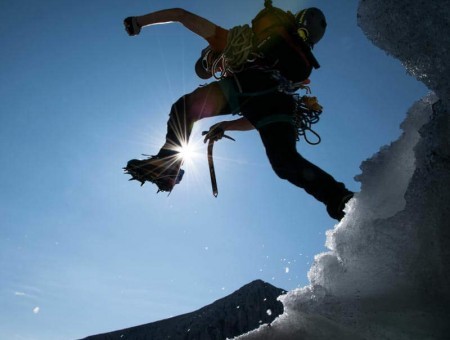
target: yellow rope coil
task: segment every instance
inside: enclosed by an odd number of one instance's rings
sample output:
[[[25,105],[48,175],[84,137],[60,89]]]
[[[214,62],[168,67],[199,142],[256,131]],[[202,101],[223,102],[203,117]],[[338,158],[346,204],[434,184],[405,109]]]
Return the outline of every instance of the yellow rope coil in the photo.
[[[227,46],[223,52],[213,63],[211,67],[212,72],[218,80],[228,74],[241,71],[244,65],[248,61],[252,61],[251,57],[253,48],[253,31],[249,25],[232,27],[228,34]]]

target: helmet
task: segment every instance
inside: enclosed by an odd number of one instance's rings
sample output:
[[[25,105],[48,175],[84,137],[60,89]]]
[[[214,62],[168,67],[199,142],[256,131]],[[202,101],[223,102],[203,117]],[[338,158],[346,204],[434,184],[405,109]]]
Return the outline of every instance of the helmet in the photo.
[[[302,10],[296,14],[295,19],[298,33],[302,39],[312,47],[315,44],[322,38],[325,32],[327,24],[326,19],[323,13],[320,9],[312,7]]]

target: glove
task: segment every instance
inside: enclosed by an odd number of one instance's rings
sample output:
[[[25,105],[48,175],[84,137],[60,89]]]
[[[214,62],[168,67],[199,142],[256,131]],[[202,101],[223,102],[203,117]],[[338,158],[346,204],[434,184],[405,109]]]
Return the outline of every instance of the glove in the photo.
[[[123,21],[125,28],[126,32],[127,30],[128,35],[133,36],[139,35],[140,31],[141,31],[141,27],[138,25],[136,17],[128,17]]]
[[[214,142],[219,140],[224,137],[224,129],[220,126],[221,124],[221,122],[210,127],[209,131],[205,132],[207,131],[203,132],[203,133],[205,137],[204,139],[204,143],[205,143],[210,140],[214,141]]]

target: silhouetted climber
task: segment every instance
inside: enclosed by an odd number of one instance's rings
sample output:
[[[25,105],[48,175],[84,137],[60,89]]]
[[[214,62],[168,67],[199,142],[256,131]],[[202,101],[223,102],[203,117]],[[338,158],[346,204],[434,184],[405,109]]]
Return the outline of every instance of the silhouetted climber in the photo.
[[[314,8],[303,9],[295,15],[272,6],[271,1],[265,1],[265,7],[252,21],[252,25],[238,26],[228,30],[214,24],[206,19],[179,8],[157,11],[141,16],[129,17],[124,20],[126,30],[130,36],[138,35],[142,27],[178,21],[191,31],[207,40],[210,45],[203,50],[195,66],[197,75],[203,79],[214,77],[213,81],[183,96],[173,104],[167,126],[166,141],[156,156],[141,160],[134,159],[128,162],[125,171],[141,182],[149,181],[156,184],[160,191],[170,191],[181,179],[184,171],[180,169],[182,160],[179,154],[181,146],[187,144],[194,124],[198,119],[229,114],[241,114],[241,118],[231,121],[226,121],[213,125],[205,137],[205,141],[221,139],[225,131],[257,129],[273,169],[278,176],[303,189],[318,200],[324,203],[330,216],[339,220],[344,216],[343,207],[354,194],[327,173],[301,156],[296,149],[298,134],[295,118],[299,106],[304,105],[308,98],[300,97],[294,92],[305,87],[313,68],[320,68],[310,49],[324,36],[327,21],[321,10]],[[320,111],[321,106],[314,102],[311,109]]]

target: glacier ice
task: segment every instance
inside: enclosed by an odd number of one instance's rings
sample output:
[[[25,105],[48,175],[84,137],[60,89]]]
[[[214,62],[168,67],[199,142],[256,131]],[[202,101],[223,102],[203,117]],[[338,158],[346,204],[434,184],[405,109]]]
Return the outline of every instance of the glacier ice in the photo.
[[[445,339],[450,333],[450,277],[449,273],[450,251],[447,245],[450,238],[450,139],[449,93],[450,1],[361,0],[358,9],[358,24],[373,43],[401,61],[409,73],[425,83],[432,92],[413,105],[401,127],[403,132],[399,139],[385,147],[361,165],[362,173],[355,178],[361,182],[361,190],[347,205],[347,217],[327,233],[326,245],[329,250],[316,256],[308,275],[310,285],[292,291],[280,298],[286,311],[272,323],[240,337],[239,340],[266,339],[393,339]]]

